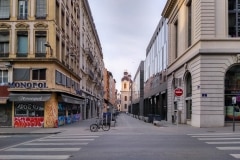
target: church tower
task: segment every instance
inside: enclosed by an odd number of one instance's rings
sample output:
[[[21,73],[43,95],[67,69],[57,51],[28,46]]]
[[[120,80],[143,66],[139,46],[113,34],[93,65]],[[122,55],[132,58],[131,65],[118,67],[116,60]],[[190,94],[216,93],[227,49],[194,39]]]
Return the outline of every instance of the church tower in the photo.
[[[129,112],[129,110],[131,103],[131,86],[132,82],[131,78],[131,74],[129,74],[125,69],[123,77],[121,80],[121,92],[120,90],[121,94],[121,111],[124,112]]]

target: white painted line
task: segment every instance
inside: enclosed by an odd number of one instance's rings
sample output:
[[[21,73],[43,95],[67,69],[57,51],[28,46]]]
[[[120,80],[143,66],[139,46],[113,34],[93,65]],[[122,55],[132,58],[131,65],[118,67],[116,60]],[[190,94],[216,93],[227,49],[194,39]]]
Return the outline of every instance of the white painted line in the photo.
[[[213,137],[217,137],[215,138],[220,137],[218,138],[223,137],[229,137],[233,138],[236,137],[240,137],[240,135],[201,135],[197,136],[192,136],[190,137],[197,138],[206,138],[210,137],[208,138]]]
[[[27,151],[31,151],[29,152],[34,151],[41,151],[39,152],[46,151],[78,151],[82,148],[10,148],[4,151],[25,151],[23,152]]]
[[[35,141],[92,141],[95,139],[56,139],[48,138],[46,139],[40,139]]]
[[[240,154],[229,154],[235,158],[240,159]]]
[[[60,138],[71,138],[69,139],[74,138],[80,138],[78,139],[85,138],[97,138],[100,136],[72,136],[66,137],[68,136],[64,137],[66,136],[54,136],[56,137],[51,137],[51,140],[53,138],[57,138],[55,139]]]
[[[198,140],[205,140],[203,141],[208,140],[240,140],[240,138],[198,138]]]
[[[240,137],[240,133],[203,133],[201,134],[188,134],[186,135],[193,136],[197,136],[200,135],[198,136],[204,135],[202,136],[206,135],[204,136],[211,135],[209,136],[214,135],[239,135]]]
[[[0,155],[0,159],[9,160],[15,160],[13,159],[20,160],[33,160],[35,159],[40,160],[38,159],[45,160],[62,160],[69,159],[70,157],[70,155]]]
[[[226,142],[206,142],[204,143],[211,144],[240,144],[240,141],[230,141],[232,142],[228,141],[229,142],[224,141]]]
[[[40,145],[38,146],[47,145],[86,145],[89,143],[27,143],[22,145],[29,145],[27,146],[32,145]]]
[[[217,149],[222,150],[240,150],[240,147],[216,147]]]
[[[10,137],[12,136],[0,136],[0,138],[5,138]]]

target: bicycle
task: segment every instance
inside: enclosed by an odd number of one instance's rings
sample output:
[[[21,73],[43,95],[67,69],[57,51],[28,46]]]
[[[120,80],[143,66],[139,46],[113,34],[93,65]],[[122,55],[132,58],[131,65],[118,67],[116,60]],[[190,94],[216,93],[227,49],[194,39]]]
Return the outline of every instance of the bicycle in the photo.
[[[105,119],[98,119],[100,120],[96,120],[96,122],[90,125],[90,131],[93,132],[97,132],[101,127],[103,131],[109,131],[110,129],[110,124],[108,123],[107,122]]]

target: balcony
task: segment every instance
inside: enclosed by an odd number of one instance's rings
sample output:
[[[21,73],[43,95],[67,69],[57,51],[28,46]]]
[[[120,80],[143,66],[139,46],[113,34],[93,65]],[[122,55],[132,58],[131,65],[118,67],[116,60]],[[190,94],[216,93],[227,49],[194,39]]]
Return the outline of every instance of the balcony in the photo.
[[[46,57],[46,53],[35,53],[35,57]]]
[[[28,53],[17,53],[16,56],[19,57],[27,57],[28,55]]]
[[[28,14],[22,14],[18,15],[18,20],[27,20],[28,18]]]
[[[9,53],[0,53],[0,57],[9,57]]]
[[[88,74],[91,79],[94,80],[94,74],[90,69],[88,73]]]
[[[85,49],[85,52],[87,56],[87,58],[90,62],[91,64],[94,60],[94,57],[92,53],[93,52],[89,50],[91,49]]]

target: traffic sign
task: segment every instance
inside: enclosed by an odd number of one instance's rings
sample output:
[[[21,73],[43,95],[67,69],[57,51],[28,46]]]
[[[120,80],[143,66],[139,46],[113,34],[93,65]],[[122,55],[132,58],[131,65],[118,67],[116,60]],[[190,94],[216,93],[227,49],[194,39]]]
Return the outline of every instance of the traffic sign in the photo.
[[[184,91],[180,88],[176,88],[174,92],[176,97],[177,96],[179,96],[177,97],[182,96],[183,92]]]

